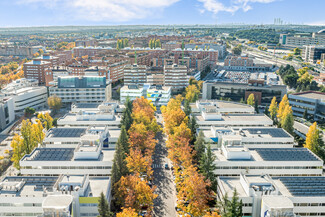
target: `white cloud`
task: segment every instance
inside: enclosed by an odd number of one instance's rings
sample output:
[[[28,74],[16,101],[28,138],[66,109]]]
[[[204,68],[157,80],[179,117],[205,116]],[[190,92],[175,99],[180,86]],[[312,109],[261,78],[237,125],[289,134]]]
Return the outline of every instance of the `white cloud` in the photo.
[[[203,4],[203,7],[205,11],[208,11],[213,13],[216,14],[223,11],[225,12],[234,13],[239,10],[241,9],[245,12],[246,12],[252,9],[251,3],[270,3],[278,0],[230,0],[230,4],[228,5],[226,5],[218,0],[197,0]]]
[[[162,10],[167,7],[181,0],[18,0],[18,4],[23,4],[30,5],[34,7],[43,7],[50,8],[64,14],[68,17],[93,21],[110,21],[108,22],[127,21],[133,19],[139,19],[155,15]]]

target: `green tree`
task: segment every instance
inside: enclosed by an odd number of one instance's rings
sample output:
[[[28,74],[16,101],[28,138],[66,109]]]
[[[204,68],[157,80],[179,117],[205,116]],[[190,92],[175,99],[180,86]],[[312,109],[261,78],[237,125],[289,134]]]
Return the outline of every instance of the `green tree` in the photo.
[[[121,177],[126,175],[128,170],[127,169],[125,158],[126,158],[126,154],[123,147],[121,143],[117,143],[116,151],[115,151],[113,160],[112,173],[112,185],[113,187],[115,183],[119,181]]]
[[[128,135],[126,129],[124,125],[122,125],[121,130],[121,132],[117,143],[122,146],[125,153],[128,154],[129,154],[129,150]]]
[[[294,51],[294,55],[300,55],[301,53],[301,49],[297,48],[295,48]]]
[[[109,211],[109,205],[107,199],[106,200],[105,196],[103,192],[101,192],[100,197],[98,204],[98,213],[99,213],[98,217],[113,217],[113,213]]]
[[[255,104],[255,99],[254,94],[250,94],[247,99],[247,104],[253,106],[254,108]]]
[[[29,117],[35,113],[35,109],[33,108],[27,107],[24,109],[24,113],[26,117]]]
[[[198,125],[197,125],[195,117],[191,116],[189,123],[189,128],[191,131],[192,135],[195,135],[196,133],[196,132]]]
[[[188,116],[191,114],[191,110],[190,103],[188,100],[185,100],[184,103],[184,111],[187,117]]]
[[[217,181],[214,172],[215,169],[216,171],[216,167],[215,163],[216,157],[211,150],[211,145],[209,144],[206,151],[202,153],[199,166],[201,172],[205,177],[206,179],[210,180],[211,184],[211,190],[215,191],[216,193],[217,187]],[[201,130],[200,132],[202,132]]]
[[[240,54],[241,56],[242,50],[241,46],[238,46],[238,45],[232,49],[232,53],[239,56]]]
[[[205,150],[204,137],[205,139],[203,132],[204,131],[200,131],[198,135],[194,144],[194,150],[196,151],[196,155],[195,157],[197,162],[201,162],[200,161],[202,158],[204,154]]]

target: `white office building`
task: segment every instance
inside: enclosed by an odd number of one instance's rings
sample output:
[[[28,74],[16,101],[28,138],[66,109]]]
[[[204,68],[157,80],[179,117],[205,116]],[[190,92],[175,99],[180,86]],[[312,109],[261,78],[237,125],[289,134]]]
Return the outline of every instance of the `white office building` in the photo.
[[[42,216],[46,217],[53,216],[76,217],[83,216],[90,216],[94,217],[98,216],[98,202],[102,191],[109,202],[111,189],[109,177],[89,177],[89,175],[62,175],[60,176],[21,176],[5,177],[0,183],[0,216]]]
[[[9,97],[10,98],[2,98],[0,101],[0,132],[5,129],[12,123],[14,122],[15,118],[14,106],[14,102],[13,98]]]
[[[273,125],[273,121],[270,118],[263,114],[222,114],[213,110],[205,110],[207,111],[202,111],[200,115],[194,116],[198,125],[200,129],[210,129],[212,125],[213,126],[218,127],[226,127],[224,126],[231,127],[270,127]]]
[[[110,91],[111,86],[107,80],[105,76],[86,76],[82,77],[74,76],[69,76],[65,77],[58,77],[58,82],[57,86],[53,86],[49,87],[49,92],[50,96],[56,95],[62,99],[62,103],[66,104],[77,103],[100,103],[109,99],[111,95],[111,89]]]
[[[231,199],[235,190],[237,191],[239,199],[243,201],[243,216],[247,216],[256,217],[265,216],[269,217],[274,216],[289,216],[293,217],[304,216],[325,216],[325,193],[324,189],[325,183],[325,177],[305,177],[301,176],[297,177],[284,176],[278,177],[271,177],[267,175],[242,175],[235,177],[218,177],[218,189],[217,193],[220,201],[227,194],[231,201]]]
[[[171,97],[171,87],[156,85],[158,86],[148,84],[144,84],[142,88],[136,85],[132,85],[124,86],[120,89],[120,99],[121,103],[125,102],[128,97],[131,101],[136,99],[137,98],[141,98],[142,96],[152,101],[152,103],[156,106],[168,105],[167,104]]]
[[[2,89],[0,94],[0,98],[5,99],[12,98],[13,100],[15,113],[20,113],[24,112],[24,109],[28,107],[39,109],[44,108],[46,105],[48,96],[46,87],[37,86],[38,84],[37,80],[31,79],[20,79],[15,81],[14,81],[8,85],[7,86],[6,88]]]
[[[274,176],[321,176],[323,171],[323,161],[309,150],[305,148],[261,148],[249,149],[244,146],[240,146],[230,145],[226,146],[222,145],[220,149],[213,151],[217,158],[215,162],[216,168],[214,172],[217,176],[225,176],[223,175],[231,176],[238,175],[242,173],[245,174],[259,175],[268,174]]]
[[[201,112],[205,112],[208,111],[223,114],[254,114],[255,112],[255,108],[249,105],[235,102],[224,101],[216,100],[198,100],[194,103],[190,104],[191,109],[191,113],[195,115],[199,115]]]
[[[316,121],[325,121],[325,93],[318,92],[314,91],[308,91],[306,92],[302,92],[288,95],[289,102],[292,107],[293,113],[293,115],[300,117],[303,117],[304,112],[307,110],[307,114],[308,114],[310,118],[314,119]]]

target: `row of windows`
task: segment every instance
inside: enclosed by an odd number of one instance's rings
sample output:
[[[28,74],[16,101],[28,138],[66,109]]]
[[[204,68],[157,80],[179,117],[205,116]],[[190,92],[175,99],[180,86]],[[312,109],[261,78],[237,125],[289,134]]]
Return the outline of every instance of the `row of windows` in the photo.
[[[216,166],[217,171],[218,169],[224,169],[322,169],[322,167],[308,166],[275,166]]]
[[[40,216],[43,214],[41,213],[0,213],[0,216]]]
[[[20,167],[23,169],[105,169],[110,170],[111,168],[111,166],[46,166],[38,167],[26,166],[24,167]]]
[[[43,205],[40,203],[16,203],[18,204],[12,203],[0,203],[0,206],[9,207],[40,207]]]
[[[311,206],[315,207],[315,206],[319,207],[317,206],[325,206],[325,203],[294,203],[294,206],[303,206],[301,207]]]

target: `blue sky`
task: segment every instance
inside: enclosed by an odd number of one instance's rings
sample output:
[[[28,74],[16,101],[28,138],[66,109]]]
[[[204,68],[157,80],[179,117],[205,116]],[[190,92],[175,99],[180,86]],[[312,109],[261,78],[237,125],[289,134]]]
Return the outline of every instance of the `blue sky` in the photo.
[[[325,16],[324,12],[325,4],[325,0],[0,0],[0,27],[25,26],[77,25],[105,25],[128,24],[216,24],[235,23],[262,24],[273,23],[274,18],[278,17],[285,21],[290,23],[319,24],[325,24]]]

